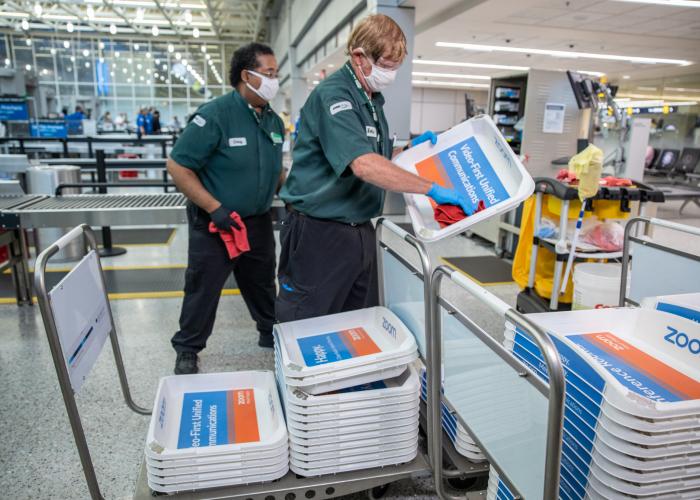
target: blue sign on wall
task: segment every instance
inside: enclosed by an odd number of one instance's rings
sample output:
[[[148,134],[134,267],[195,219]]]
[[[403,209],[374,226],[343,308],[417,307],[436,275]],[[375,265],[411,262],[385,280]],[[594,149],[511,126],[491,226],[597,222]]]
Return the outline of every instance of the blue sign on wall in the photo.
[[[44,122],[31,123],[30,128],[30,135],[33,137],[52,137],[65,138],[68,134],[68,128],[66,122],[62,121],[42,121]]]
[[[17,120],[29,120],[29,115],[28,106],[26,101],[21,99],[0,99],[0,121]]]

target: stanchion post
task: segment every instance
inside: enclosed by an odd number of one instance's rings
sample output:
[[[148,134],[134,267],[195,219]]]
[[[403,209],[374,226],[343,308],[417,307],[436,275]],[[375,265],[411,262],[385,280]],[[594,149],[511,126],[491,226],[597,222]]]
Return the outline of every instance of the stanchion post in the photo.
[[[121,255],[126,253],[126,249],[121,247],[113,247],[112,240],[111,227],[106,226],[102,228],[102,247],[99,251],[99,255],[102,257],[109,257]],[[105,156],[104,150],[98,149],[96,152],[96,166],[98,183],[107,183]],[[98,192],[101,194],[107,194],[107,186],[98,187]]]

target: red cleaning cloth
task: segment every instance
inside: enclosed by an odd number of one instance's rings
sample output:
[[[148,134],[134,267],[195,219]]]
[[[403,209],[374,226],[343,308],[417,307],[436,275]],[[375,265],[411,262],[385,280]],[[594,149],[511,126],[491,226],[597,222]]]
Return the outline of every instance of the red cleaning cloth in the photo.
[[[571,172],[566,169],[560,169],[557,174],[556,179],[562,182],[571,183],[577,182],[578,180],[575,173]]]
[[[631,187],[633,184],[630,179],[613,177],[614,176],[609,176],[601,179],[601,184],[605,186],[612,187]]]
[[[448,204],[443,204],[434,206],[434,218],[439,223],[441,228],[444,228],[462,220],[467,217],[467,216],[460,206]],[[483,200],[480,200],[474,213],[478,213],[486,208]]]
[[[209,227],[209,233],[219,233],[220,237],[225,245],[230,259],[233,259],[237,257],[241,254],[250,250],[247,234],[247,230],[245,225],[241,218],[235,211],[230,214],[231,219],[237,223],[240,227],[240,229],[236,229],[231,226],[231,231],[223,231],[218,229],[213,222],[210,222]]]

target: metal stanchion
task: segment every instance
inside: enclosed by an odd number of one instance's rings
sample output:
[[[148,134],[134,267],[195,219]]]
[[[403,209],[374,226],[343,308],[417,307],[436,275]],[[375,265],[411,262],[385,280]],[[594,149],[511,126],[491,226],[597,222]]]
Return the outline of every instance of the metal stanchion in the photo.
[[[102,227],[102,248],[99,249],[99,255],[102,257],[111,257],[125,254],[127,250],[122,247],[114,247],[112,243],[112,236],[110,227]],[[105,156],[104,150],[101,149],[96,151],[96,160],[97,178],[99,183],[107,183]],[[98,192],[101,194],[107,194],[107,186],[98,187]]]

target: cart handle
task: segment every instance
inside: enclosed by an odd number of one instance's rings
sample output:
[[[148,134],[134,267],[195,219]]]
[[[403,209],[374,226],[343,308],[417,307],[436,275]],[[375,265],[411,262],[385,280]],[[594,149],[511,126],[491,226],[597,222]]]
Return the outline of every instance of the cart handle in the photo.
[[[441,452],[442,447],[441,420],[441,406],[439,402],[442,386],[440,371],[442,360],[442,339],[441,320],[439,308],[439,294],[442,278],[446,276],[455,283],[497,313],[521,326],[536,342],[546,362],[548,373],[548,416],[543,498],[549,500],[558,499],[564,410],[565,384],[563,368],[559,354],[551,340],[544,330],[469,278],[447,266],[441,265],[433,271],[431,281],[431,289],[429,298],[431,326],[429,330],[431,338],[427,342],[429,351],[427,367],[428,375],[428,412],[432,417],[429,430],[436,438],[430,444],[434,456]],[[441,481],[435,481],[440,495],[442,487]],[[441,479],[439,472],[436,479]]]
[[[657,226],[698,236],[700,236],[700,228],[657,218],[641,217],[635,217],[628,220],[625,226],[624,230],[623,251],[621,267],[621,279],[619,297],[619,307],[626,307],[628,302],[637,305],[627,297],[627,284],[629,272],[630,254],[630,240],[635,226],[640,223],[645,223],[647,230],[649,226]]]

